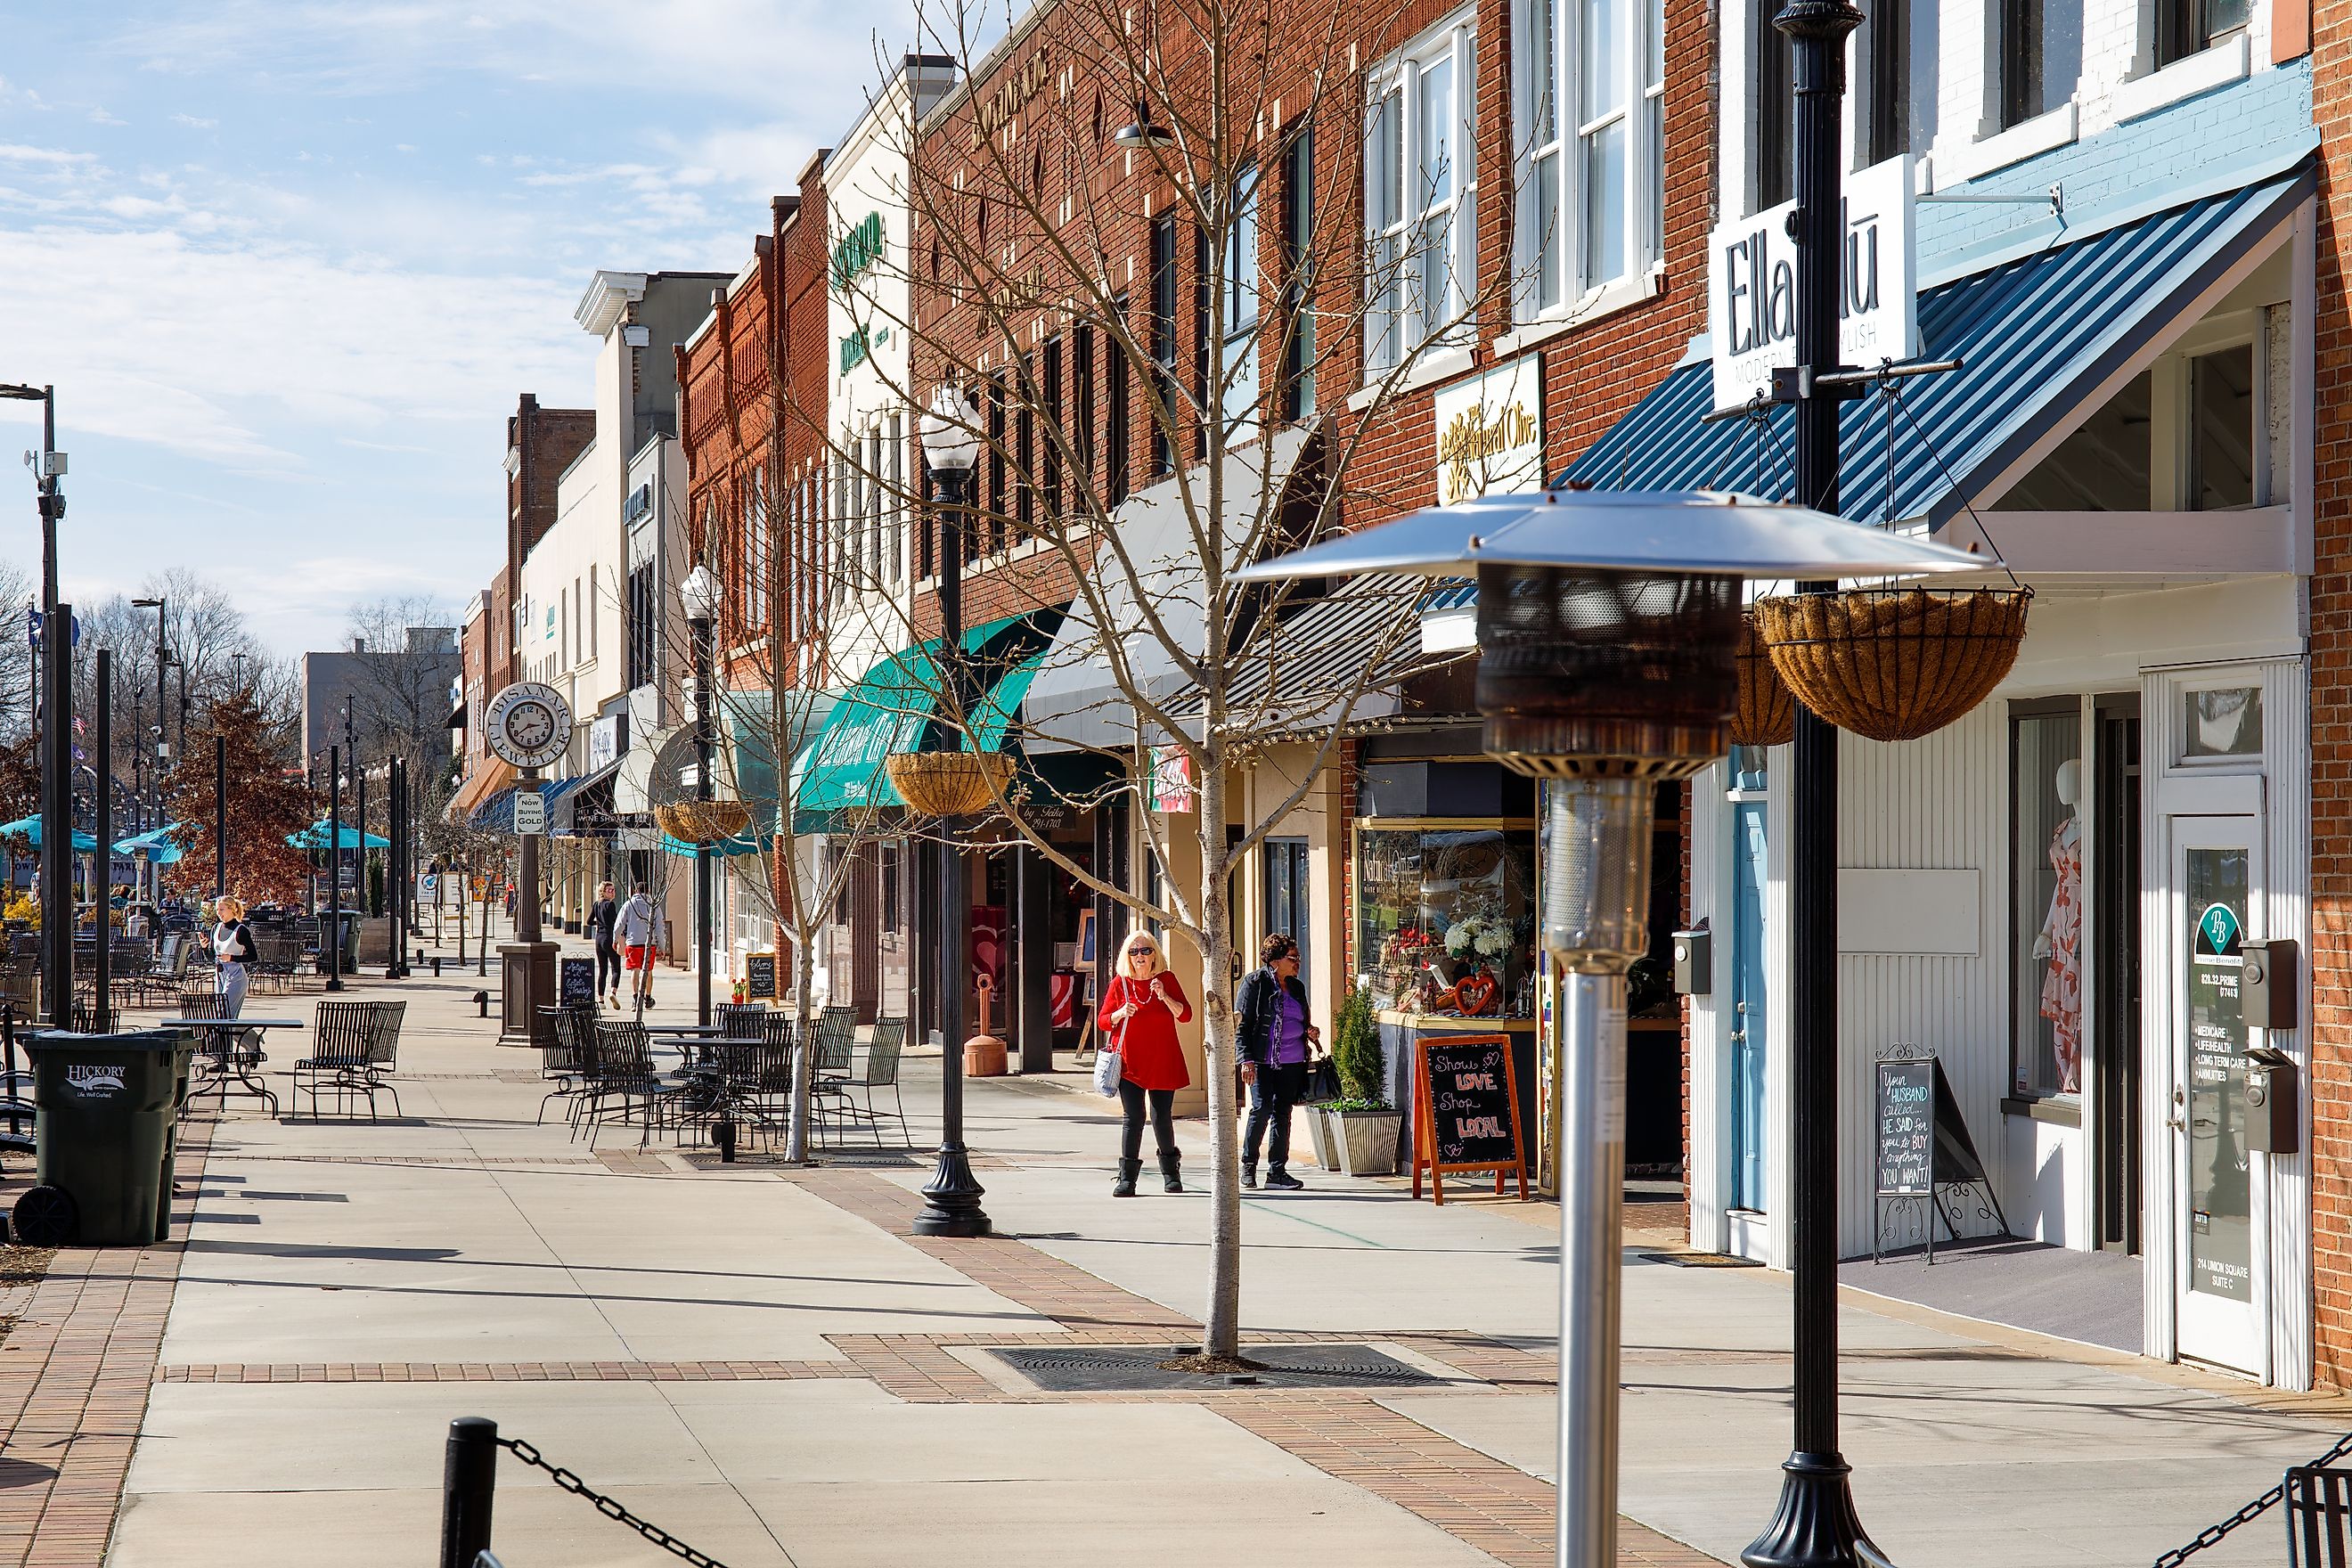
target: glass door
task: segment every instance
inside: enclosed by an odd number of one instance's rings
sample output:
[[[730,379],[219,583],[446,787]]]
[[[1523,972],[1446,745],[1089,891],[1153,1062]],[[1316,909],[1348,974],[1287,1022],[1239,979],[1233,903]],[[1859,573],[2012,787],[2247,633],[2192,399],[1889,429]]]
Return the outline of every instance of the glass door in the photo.
[[[2249,816],[2172,818],[2175,1076],[2170,1118],[2179,1192],[2178,1296],[2179,1353],[2256,1374],[2263,1370],[2260,1298],[2265,1283],[2246,1134],[2246,1025],[2240,992],[2242,946],[2261,889],[2256,819]]]
[[[1311,921],[1309,911],[1308,841],[1303,837],[1269,837],[1263,844],[1265,934],[1287,934],[1298,942],[1302,973],[1312,973]],[[1248,961],[1255,963],[1254,949]]]
[[[1765,1210],[1765,1096],[1767,1024],[1764,942],[1764,893],[1766,882],[1767,802],[1756,798],[1733,805],[1734,900],[1731,964],[1732,1011],[1730,1080],[1732,1121],[1731,1208],[1759,1212]]]

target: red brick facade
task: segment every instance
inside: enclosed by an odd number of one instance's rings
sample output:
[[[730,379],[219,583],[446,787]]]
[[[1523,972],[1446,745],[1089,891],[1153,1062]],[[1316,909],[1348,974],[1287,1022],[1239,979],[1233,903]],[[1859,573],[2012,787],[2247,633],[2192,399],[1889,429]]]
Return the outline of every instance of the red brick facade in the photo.
[[[522,565],[530,550],[556,521],[558,482],[562,474],[596,437],[594,410],[541,408],[534,394],[522,394],[516,413],[508,418],[507,450],[509,454],[507,558],[499,586],[506,602],[492,606],[501,629],[494,637],[493,690],[520,677],[513,659],[512,605],[520,595]]]
[[[2310,588],[2311,773],[2311,970],[2310,1106],[2315,1373],[2319,1383],[2352,1388],[2352,261],[2346,254],[2352,229],[2352,2],[2315,0],[2310,14],[2314,77],[2314,118],[2320,134],[2319,228],[2316,258],[2315,560]]]

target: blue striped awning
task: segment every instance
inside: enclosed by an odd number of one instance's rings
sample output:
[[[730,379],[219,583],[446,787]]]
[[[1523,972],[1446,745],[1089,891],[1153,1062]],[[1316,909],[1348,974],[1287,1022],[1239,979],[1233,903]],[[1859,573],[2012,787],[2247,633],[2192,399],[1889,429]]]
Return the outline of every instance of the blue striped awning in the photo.
[[[2087,414],[2085,404],[2234,265],[2280,229],[2315,189],[2309,169],[2154,215],[1926,291],[1917,301],[1921,359],[1961,359],[1964,368],[1902,383],[1909,416],[1895,409],[1890,462],[1886,412],[1875,394],[1845,404],[1841,411],[1841,514],[1859,521],[1918,521],[1938,528],[2052,429]],[[1567,478],[1607,489],[1729,489],[1792,500],[1792,408],[1775,406],[1758,423],[1738,417],[1702,423],[1714,405],[1710,362],[1696,358],[1679,366],[1567,470]]]

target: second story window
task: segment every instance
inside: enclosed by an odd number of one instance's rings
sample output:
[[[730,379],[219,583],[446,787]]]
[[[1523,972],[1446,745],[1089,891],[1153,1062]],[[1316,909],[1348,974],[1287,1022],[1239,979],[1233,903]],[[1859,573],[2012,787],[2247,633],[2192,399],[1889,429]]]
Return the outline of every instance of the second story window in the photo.
[[[1282,158],[1281,220],[1282,315],[1282,418],[1294,422],[1315,413],[1316,344],[1311,300],[1313,296],[1314,208],[1313,137],[1311,126],[1301,124],[1293,134]]]
[[[1772,22],[1782,7],[1780,0],[1757,0],[1748,12],[1752,63],[1753,142],[1750,161],[1754,184],[1749,212],[1763,211],[1790,200],[1793,195],[1794,76],[1790,39]]]
[[[1432,30],[1372,74],[1366,157],[1369,244],[1367,364],[1374,372],[1391,368],[1424,343],[1462,329],[1475,283],[1475,54],[1472,11],[1464,11]]]
[[[1570,305],[1583,294],[1638,272],[1658,258],[1662,251],[1664,172],[1664,18],[1662,0],[1522,0],[1523,46],[1515,59],[1515,96],[1529,150],[1523,163],[1517,243],[1523,279],[1519,315],[1524,321]]]
[[[1223,342],[1219,366],[1223,411],[1228,441],[1249,438],[1257,421],[1259,379],[1256,351],[1259,322],[1257,170],[1248,167],[1237,176],[1233,216],[1226,237],[1222,330]]]
[[[2006,129],[2060,109],[2072,100],[2080,77],[2083,55],[2083,10],[2081,0],[2001,0],[2000,8],[1999,91],[1997,105],[2000,127]]]
[[[1177,419],[1175,368],[1177,332],[1176,225],[1172,216],[1154,219],[1150,233],[1150,302],[1151,307],[1146,344],[1153,363],[1153,384],[1158,407],[1153,411],[1150,458],[1152,474],[1162,477],[1174,471],[1172,430]]]
[[[2159,68],[2219,44],[2226,38],[2247,28],[2251,18],[2251,0],[2158,0],[2156,8],[2157,41],[2157,64]]]

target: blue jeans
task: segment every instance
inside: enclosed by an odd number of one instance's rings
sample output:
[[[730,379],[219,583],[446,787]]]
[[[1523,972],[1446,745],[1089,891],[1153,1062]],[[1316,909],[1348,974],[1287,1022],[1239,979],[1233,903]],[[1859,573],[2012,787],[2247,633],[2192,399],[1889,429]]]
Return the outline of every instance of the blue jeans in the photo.
[[[1271,1146],[1267,1152],[1270,1170],[1286,1170],[1290,1143],[1292,1110],[1305,1093],[1308,1070],[1306,1062],[1277,1065],[1259,1064],[1255,1079],[1250,1086],[1251,1106],[1244,1135],[1244,1163],[1255,1167],[1263,1139],[1271,1126]]]

